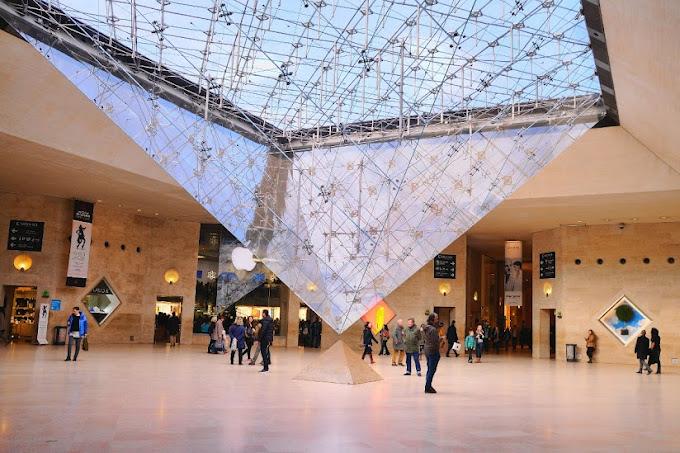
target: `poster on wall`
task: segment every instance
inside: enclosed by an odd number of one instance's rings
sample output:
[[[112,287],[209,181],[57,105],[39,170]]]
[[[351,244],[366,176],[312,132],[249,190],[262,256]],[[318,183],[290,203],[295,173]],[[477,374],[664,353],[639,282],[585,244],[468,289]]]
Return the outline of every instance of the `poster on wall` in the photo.
[[[92,232],[93,212],[94,206],[92,203],[75,200],[74,205],[74,210],[71,234],[71,242],[66,282],[66,286],[86,287],[87,279]]]
[[[505,271],[504,282],[505,306],[522,306],[522,241],[505,241]]]
[[[37,342],[42,345],[48,344],[47,337],[47,332],[49,316],[50,308],[49,304],[43,302],[40,306],[38,317]]]

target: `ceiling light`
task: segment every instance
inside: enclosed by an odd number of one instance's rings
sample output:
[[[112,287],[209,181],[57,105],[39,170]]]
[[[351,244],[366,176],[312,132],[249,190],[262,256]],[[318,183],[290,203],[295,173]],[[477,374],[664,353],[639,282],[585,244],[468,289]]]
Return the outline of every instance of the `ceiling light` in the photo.
[[[156,216],[157,216],[160,214],[157,212],[153,214]]]
[[[662,220],[667,220],[670,218],[667,216],[660,216],[659,219]]]
[[[638,221],[638,218],[636,217],[631,218],[632,221]]]
[[[95,201],[97,201],[97,203],[101,203],[104,201],[100,199],[99,199]]]
[[[137,212],[141,212],[142,210],[141,209],[137,209]]]

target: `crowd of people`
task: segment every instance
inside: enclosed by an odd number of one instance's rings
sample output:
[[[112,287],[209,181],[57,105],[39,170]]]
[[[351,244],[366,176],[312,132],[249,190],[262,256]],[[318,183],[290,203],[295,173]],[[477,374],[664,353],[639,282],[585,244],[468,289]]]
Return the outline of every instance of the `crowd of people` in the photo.
[[[299,346],[315,348],[320,348],[321,343],[322,325],[321,319],[317,316],[310,320],[300,320],[299,325]]]
[[[251,316],[245,317],[237,317],[230,325],[225,326],[226,316],[222,314],[212,317],[207,332],[210,336],[208,348],[208,353],[215,354],[224,354],[229,352],[230,365],[234,365],[238,360],[238,365],[243,365],[243,360],[246,356],[248,365],[256,365],[261,353],[262,356],[262,372],[268,372],[271,364],[270,348],[273,342],[275,329],[274,322],[269,315],[269,311],[265,309],[262,313],[262,318],[258,320]]]

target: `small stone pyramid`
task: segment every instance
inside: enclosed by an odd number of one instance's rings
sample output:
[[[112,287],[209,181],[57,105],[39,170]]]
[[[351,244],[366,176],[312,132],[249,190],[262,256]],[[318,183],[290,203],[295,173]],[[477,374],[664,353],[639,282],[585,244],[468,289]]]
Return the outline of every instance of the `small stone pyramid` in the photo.
[[[302,370],[294,379],[320,382],[324,382],[353,385],[376,381],[384,379],[367,363],[363,361],[360,356],[341,340],[334,344],[311,364]]]

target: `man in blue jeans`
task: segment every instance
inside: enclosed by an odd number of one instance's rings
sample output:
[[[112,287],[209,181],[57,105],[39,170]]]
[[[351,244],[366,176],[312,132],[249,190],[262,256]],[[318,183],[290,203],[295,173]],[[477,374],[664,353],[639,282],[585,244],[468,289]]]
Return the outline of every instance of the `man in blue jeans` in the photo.
[[[409,318],[407,322],[407,326],[404,330],[403,336],[404,340],[404,346],[406,354],[406,371],[403,375],[407,376],[411,375],[411,359],[413,358],[418,376],[421,376],[421,371],[419,359],[419,349],[422,336],[421,330],[415,326],[415,321],[413,318]]]
[[[428,316],[427,323],[423,328],[424,340],[425,344],[424,348],[424,352],[426,356],[428,369],[427,370],[425,386],[425,393],[437,393],[432,384],[433,378],[436,372],[438,363],[440,359],[439,345],[438,320],[438,316],[435,312]]]

